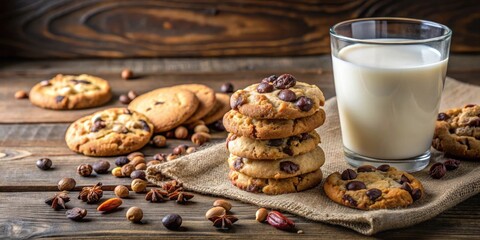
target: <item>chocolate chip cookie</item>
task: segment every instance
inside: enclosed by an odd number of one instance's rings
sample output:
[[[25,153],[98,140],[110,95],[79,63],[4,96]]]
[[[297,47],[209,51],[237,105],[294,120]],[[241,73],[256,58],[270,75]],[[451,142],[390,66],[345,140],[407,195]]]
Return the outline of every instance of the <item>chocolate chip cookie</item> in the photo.
[[[104,110],[82,118],[71,124],[67,130],[65,138],[67,144],[70,149],[75,152],[81,153],[88,156],[110,156],[123,155],[138,150],[148,143],[153,133],[153,126],[146,117],[145,115],[135,112],[125,108],[113,108]]]
[[[341,173],[336,172],[328,176],[324,185],[324,190],[327,196],[335,202],[350,207],[365,210],[382,209],[404,207],[411,205],[414,201],[419,200],[425,193],[422,184],[410,174],[396,169],[387,165],[382,165],[376,168],[372,166],[366,165],[360,167],[356,170],[348,169]]]
[[[204,117],[212,110],[216,103],[216,99],[214,90],[204,85],[200,84],[185,84],[181,85],[178,85],[171,88],[175,89],[179,89],[186,90],[193,92],[199,101],[198,107],[194,113],[194,114],[189,117],[185,122],[185,124],[192,123],[198,120],[200,120]]]
[[[196,111],[199,105],[199,101],[194,93],[188,90],[177,88],[160,88],[141,95],[134,99],[129,105],[129,109],[136,111],[145,115],[153,124],[155,133],[168,131],[182,124],[190,118]]]
[[[251,138],[256,138],[264,140],[269,139],[287,138],[290,136],[312,131],[323,124],[325,120],[325,112],[321,107],[317,112],[310,116],[302,118],[292,119],[274,119],[270,120],[266,119],[256,119],[243,115],[237,111],[231,110],[224,115],[223,123],[227,131],[235,134],[239,136],[243,136]]]
[[[462,108],[452,109],[438,114],[432,145],[436,149],[444,152],[449,155],[463,159],[480,160],[480,105],[470,104]]]
[[[276,179],[289,178],[311,172],[318,170],[325,162],[325,156],[323,151],[320,147],[316,147],[313,151],[297,156],[293,157],[276,160],[260,160],[244,158],[236,156],[231,153],[228,162],[230,169],[255,178],[271,178]]]
[[[246,137],[238,136],[232,133],[231,132],[227,138],[227,149],[233,154],[240,157],[254,159],[278,159],[291,157],[306,153],[315,149],[320,142],[320,137],[316,131],[310,131],[312,132],[304,133],[286,138],[264,140],[254,139]]]
[[[226,94],[220,93],[215,93],[216,101],[216,102],[212,110],[205,116],[201,119],[208,125],[211,124],[221,119],[222,119],[223,115],[229,111],[231,109],[229,104],[230,96]]]
[[[59,110],[74,109],[81,109],[95,107],[105,104],[111,99],[110,87],[107,81],[103,79],[89,75],[84,74],[77,76],[57,74],[53,79],[41,81],[31,89],[29,96],[30,101],[35,105],[43,108]]]
[[[231,180],[232,184],[241,189],[249,192],[258,193],[264,193],[270,195],[284,194],[289,193],[293,193],[303,191],[312,188],[316,186],[321,182],[322,178],[322,171],[319,169],[313,172],[312,172],[289,178],[279,179],[257,178],[251,177],[236,171],[230,170],[229,175],[229,179]]]
[[[325,102],[324,96],[321,90],[316,86],[301,82],[297,82],[293,76],[289,74],[284,74],[278,77],[273,76],[264,79],[261,83],[252,85],[242,90],[236,91],[232,96],[230,102],[232,109],[238,110],[241,114],[257,119],[293,119],[306,117],[315,114]]]

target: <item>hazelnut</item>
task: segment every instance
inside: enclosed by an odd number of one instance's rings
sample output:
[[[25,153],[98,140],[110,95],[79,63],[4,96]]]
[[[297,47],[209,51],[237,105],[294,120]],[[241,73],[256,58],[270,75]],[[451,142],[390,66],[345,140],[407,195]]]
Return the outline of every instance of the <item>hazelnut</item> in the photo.
[[[134,169],[139,170],[146,170],[147,169],[147,165],[144,163],[140,163],[134,167],[136,168]]]
[[[129,163],[130,160],[125,156],[119,156],[121,157],[117,157],[115,160],[115,164],[120,167],[124,165]]]
[[[169,154],[167,157],[167,161],[170,161],[175,159],[179,157],[178,155],[173,154]]]
[[[39,169],[46,170],[50,169],[52,165],[52,161],[48,158],[41,158],[36,161],[36,165]]]
[[[104,160],[101,160],[93,164],[93,170],[98,174],[102,174],[107,173],[110,167],[110,163],[108,161]]]
[[[166,160],[166,154],[162,153],[158,153],[154,155],[153,158],[155,160],[157,160],[161,162],[165,162]]]
[[[117,197],[121,198],[125,198],[129,196],[129,191],[127,187],[122,185],[119,185],[115,187],[114,192]]]
[[[126,105],[130,103],[131,101],[129,97],[127,95],[123,94],[119,96],[119,100],[121,103]]]
[[[170,138],[174,138],[175,136],[175,131],[173,130],[171,130],[165,133],[165,136],[168,140]]]
[[[91,175],[93,170],[92,166],[89,164],[82,164],[77,167],[77,173],[81,176],[86,177]]]
[[[20,90],[21,91],[17,91],[14,96],[15,96],[16,99],[24,99],[28,98],[28,93],[26,91]]]
[[[262,208],[258,209],[255,215],[256,219],[256,221],[260,222],[264,222],[266,219],[268,214],[268,210],[265,209],[265,208]]]
[[[124,177],[123,173],[122,172],[122,168],[120,167],[115,167],[111,172],[113,176],[118,177]]]
[[[131,165],[136,166],[141,163],[146,163],[145,158],[142,156],[137,156],[133,158],[130,162]]]
[[[180,145],[174,148],[173,150],[173,154],[176,155],[184,155],[182,154],[186,153],[187,146],[186,146],[182,144],[183,145]]]
[[[129,221],[134,222],[140,222],[142,220],[143,216],[143,212],[140,208],[136,207],[133,207],[129,208],[126,214],[126,217]]]
[[[76,181],[72,178],[62,178],[58,183],[58,189],[61,191],[69,191],[75,188],[76,184]]]
[[[196,126],[201,125],[206,125],[204,121],[202,120],[198,120],[192,123],[188,124],[187,128],[193,130]]]
[[[209,141],[210,141],[210,135],[207,133],[200,132],[198,133],[194,133],[191,138],[191,141],[195,144],[200,146]]]
[[[127,164],[121,167],[121,169],[122,175],[126,177],[129,177],[131,173],[135,170],[135,167],[131,164]]]
[[[205,215],[206,219],[209,219],[213,217],[218,217],[226,214],[226,210],[222,207],[213,207],[207,211]]]
[[[144,154],[141,152],[134,152],[130,153],[127,157],[127,159],[131,161],[131,159],[132,161],[134,157],[139,156],[144,157]]]
[[[187,155],[188,154],[195,152],[197,149],[194,147],[188,147],[186,151]]]
[[[210,132],[209,128],[205,125],[198,125],[194,128],[194,132],[196,133],[201,132],[208,133]]]
[[[137,96],[137,95],[134,91],[130,90],[127,94],[127,95],[130,100],[134,100]]]
[[[213,203],[214,208],[215,207],[223,207],[226,211],[230,211],[230,210],[232,207],[231,203],[223,199],[219,199],[217,200]]]
[[[133,191],[137,193],[141,193],[145,191],[147,187],[147,182],[141,179],[134,179],[131,183],[131,188]]]
[[[135,179],[139,179],[146,180],[146,175],[144,171],[142,170],[137,170],[133,171],[130,175],[130,178]]]
[[[157,136],[154,136],[152,140],[153,144],[157,147],[165,147],[166,145],[166,140],[167,140],[164,136],[160,135],[155,135]]]
[[[133,73],[130,69],[126,68],[127,69],[123,69],[123,71],[121,73],[121,77],[126,80],[131,79],[133,77]]]
[[[180,139],[186,139],[188,136],[188,129],[182,126],[180,126],[176,128],[174,133],[175,137],[175,138]]]
[[[233,93],[234,91],[234,87],[232,83],[228,82],[223,84],[222,84],[220,88],[220,91],[224,93]]]
[[[157,160],[152,160],[148,162],[146,166],[149,167],[155,165],[162,163],[161,162]]]

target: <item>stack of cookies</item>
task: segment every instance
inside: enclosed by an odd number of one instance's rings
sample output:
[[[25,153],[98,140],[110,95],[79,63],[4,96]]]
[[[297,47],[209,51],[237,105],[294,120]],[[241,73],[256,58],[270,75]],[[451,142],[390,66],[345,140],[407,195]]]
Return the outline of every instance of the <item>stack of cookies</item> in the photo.
[[[230,170],[229,177],[232,183],[239,188],[246,191],[270,194],[282,194],[302,191],[318,185],[322,179],[322,173],[320,168],[324,163],[325,159],[323,150],[318,146],[320,138],[315,129],[323,124],[325,120],[325,113],[322,107],[325,101],[322,91],[317,86],[295,81],[295,77],[289,74],[284,74],[278,77],[274,75],[264,79],[258,84],[254,84],[234,93],[230,100],[231,110],[225,114],[223,121],[225,127],[229,134],[227,141],[227,147],[230,153],[228,160]]]

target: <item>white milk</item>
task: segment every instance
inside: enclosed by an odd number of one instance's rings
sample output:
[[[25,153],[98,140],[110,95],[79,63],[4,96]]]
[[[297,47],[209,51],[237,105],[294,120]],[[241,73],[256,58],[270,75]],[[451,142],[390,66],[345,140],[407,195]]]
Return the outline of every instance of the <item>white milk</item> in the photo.
[[[422,154],[430,148],[447,66],[448,59],[441,61],[440,53],[431,47],[419,45],[376,45],[356,44],[341,49],[337,58],[333,57],[334,78],[340,116],[343,143],[345,147],[360,155],[381,159],[401,159],[414,157]]]

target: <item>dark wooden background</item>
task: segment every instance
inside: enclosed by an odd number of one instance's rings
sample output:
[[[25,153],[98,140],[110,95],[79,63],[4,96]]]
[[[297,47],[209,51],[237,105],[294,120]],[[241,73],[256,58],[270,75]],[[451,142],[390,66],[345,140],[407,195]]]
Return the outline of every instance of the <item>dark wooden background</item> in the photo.
[[[330,52],[328,28],[341,20],[364,17],[392,16],[418,18],[432,20],[445,24],[453,29],[454,35],[451,51],[455,53],[480,52],[480,5],[478,0],[401,0],[287,0],[283,1],[239,0],[218,1],[214,0],[171,0],[167,1],[137,0],[5,0],[0,2],[0,57],[39,58],[82,58],[177,57],[234,56],[290,56],[323,54]]]

